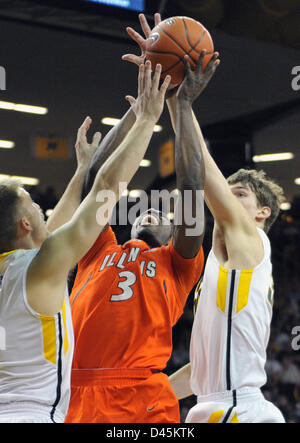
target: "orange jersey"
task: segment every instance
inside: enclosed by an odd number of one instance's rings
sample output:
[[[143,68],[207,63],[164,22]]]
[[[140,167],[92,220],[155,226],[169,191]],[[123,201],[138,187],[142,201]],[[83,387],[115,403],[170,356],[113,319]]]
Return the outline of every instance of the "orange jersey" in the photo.
[[[123,245],[118,245],[111,227],[101,234],[91,249],[78,265],[78,271],[70,299],[71,303],[75,337],[75,347],[73,369],[114,368],[148,368],[160,370],[164,369],[171,355],[172,349],[172,328],[182,314],[187,297],[202,273],[204,260],[202,247],[194,259],[184,259],[175,250],[172,244],[152,249],[143,241],[135,239],[129,241]]]

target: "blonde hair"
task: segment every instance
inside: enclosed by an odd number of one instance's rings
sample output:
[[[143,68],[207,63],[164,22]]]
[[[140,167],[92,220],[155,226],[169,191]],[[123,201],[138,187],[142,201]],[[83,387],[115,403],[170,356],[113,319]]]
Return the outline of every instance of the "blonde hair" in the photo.
[[[283,188],[278,185],[275,181],[269,178],[263,170],[258,171],[254,170],[241,169],[227,178],[228,183],[232,185],[238,183],[249,186],[251,190],[255,193],[258,204],[261,207],[266,206],[270,208],[272,214],[264,221],[264,228],[265,232],[268,232],[280,213],[280,204],[285,200],[284,195]]]
[[[13,243],[16,238],[17,234],[18,208],[18,204],[20,201],[20,196],[18,192],[19,188],[22,187],[22,183],[20,180],[12,178],[0,180],[0,249],[0,253],[7,252],[13,248]]]

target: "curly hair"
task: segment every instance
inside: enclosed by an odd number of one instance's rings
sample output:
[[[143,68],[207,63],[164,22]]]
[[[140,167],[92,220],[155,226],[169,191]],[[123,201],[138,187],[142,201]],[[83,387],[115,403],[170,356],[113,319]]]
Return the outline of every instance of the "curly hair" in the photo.
[[[269,207],[271,211],[271,215],[265,220],[264,227],[265,232],[268,232],[280,213],[280,204],[285,200],[283,188],[277,184],[274,180],[270,179],[263,170],[258,171],[256,170],[239,169],[238,171],[227,178],[227,182],[231,185],[238,183],[249,186],[250,189],[255,193],[258,204],[261,207],[265,206]]]

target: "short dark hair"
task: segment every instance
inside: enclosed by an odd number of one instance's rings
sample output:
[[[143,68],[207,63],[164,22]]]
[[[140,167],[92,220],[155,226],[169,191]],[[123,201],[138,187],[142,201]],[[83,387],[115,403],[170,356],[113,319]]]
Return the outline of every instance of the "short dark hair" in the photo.
[[[264,171],[260,170],[261,171],[253,170],[241,169],[227,178],[227,182],[231,185],[238,183],[249,186],[251,190],[255,193],[259,206],[266,206],[270,208],[272,214],[264,221],[264,231],[268,232],[280,213],[280,204],[285,200],[283,190],[276,182],[268,177]]]
[[[18,212],[17,210],[17,206],[20,200],[20,196],[18,192],[18,188],[22,187],[22,183],[19,180],[12,178],[0,180],[0,249],[0,253],[7,252],[13,248],[13,244],[17,234],[17,216]]]

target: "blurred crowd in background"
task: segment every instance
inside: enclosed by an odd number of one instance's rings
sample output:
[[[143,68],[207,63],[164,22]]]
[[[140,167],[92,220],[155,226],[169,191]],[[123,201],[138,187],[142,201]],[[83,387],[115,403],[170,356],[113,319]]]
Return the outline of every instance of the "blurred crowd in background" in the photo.
[[[300,196],[294,199],[291,210],[281,213],[278,219],[268,234],[272,245],[272,253],[273,273],[275,292],[274,297],[273,318],[270,339],[267,353],[268,357],[266,366],[267,382],[262,390],[266,398],[272,402],[280,409],[288,423],[300,423],[300,350],[296,349],[295,345],[300,346],[300,274],[299,270],[300,256]],[[194,315],[193,310],[193,293],[191,293],[183,315],[173,330],[173,352],[165,371],[169,375],[189,362],[189,344]],[[53,188],[49,187],[43,192],[33,186],[29,191],[34,201],[40,205],[46,215],[48,209],[53,209],[58,202],[58,198]],[[211,246],[211,235],[213,227],[213,220],[209,213],[206,213],[206,234],[203,247],[206,257]],[[188,411],[196,402],[196,397],[192,396],[180,401],[181,420],[183,423]],[[130,237],[130,226],[114,227],[119,243],[125,243]],[[299,340],[293,333],[293,329],[298,326]]]

